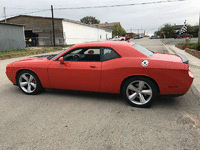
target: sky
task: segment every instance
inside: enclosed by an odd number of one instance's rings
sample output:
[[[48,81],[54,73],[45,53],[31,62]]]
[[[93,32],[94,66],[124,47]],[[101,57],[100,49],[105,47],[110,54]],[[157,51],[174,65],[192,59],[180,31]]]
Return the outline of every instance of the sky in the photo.
[[[180,25],[184,24],[185,19],[189,25],[199,25],[200,4],[200,0],[181,0],[183,1],[175,0],[112,0],[102,0],[98,1],[94,0],[33,0],[0,0],[0,20],[3,20],[5,16],[4,13],[4,6],[7,18],[19,15],[27,15],[36,16],[51,17],[51,10],[50,12],[51,5],[53,5],[55,18],[63,18],[78,21],[82,18],[86,16],[92,16],[99,20],[101,24],[107,22],[109,23],[114,22],[119,22],[126,31],[127,32],[131,32],[140,33],[145,31],[146,34],[151,35],[165,24],[167,23]],[[123,5],[119,7],[106,7],[96,8],[96,6],[112,6],[115,5]],[[91,7],[89,8],[84,8],[80,9],[80,7]],[[132,5],[122,6],[127,4],[131,4]],[[66,9],[60,9],[64,7]]]

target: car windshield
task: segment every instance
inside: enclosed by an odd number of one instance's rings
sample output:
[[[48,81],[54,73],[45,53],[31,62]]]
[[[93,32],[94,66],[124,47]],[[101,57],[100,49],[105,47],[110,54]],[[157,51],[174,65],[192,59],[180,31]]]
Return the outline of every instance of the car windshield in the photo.
[[[48,60],[52,60],[67,50],[63,50],[65,51],[62,51],[59,53],[55,55],[51,55],[48,57],[47,58]]]
[[[141,52],[147,56],[151,57],[151,56],[155,53],[145,48],[140,45],[136,44],[135,44],[131,47],[133,47],[137,50]]]

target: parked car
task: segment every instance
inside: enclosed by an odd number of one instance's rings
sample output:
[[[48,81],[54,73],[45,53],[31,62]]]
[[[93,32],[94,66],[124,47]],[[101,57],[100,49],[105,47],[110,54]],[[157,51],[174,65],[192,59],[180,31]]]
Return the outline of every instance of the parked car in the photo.
[[[137,35],[133,38],[136,39],[140,39],[140,37],[141,36]]]
[[[130,37],[126,36],[124,37],[122,36],[118,37],[116,36],[112,39],[110,40],[115,41],[125,41],[130,40]]]
[[[127,41],[131,39],[131,37],[127,36],[125,36],[125,41]]]
[[[120,36],[118,39],[120,41],[125,41],[125,37]]]
[[[111,39],[109,40],[114,41],[119,41],[119,38],[116,36]]]
[[[42,56],[28,58],[11,63],[7,65],[6,70],[7,77],[13,84],[18,85],[22,92],[29,95],[37,94],[46,88],[51,89],[58,89],[75,90],[99,92],[114,93],[122,94],[127,101],[129,103],[133,106],[144,107],[151,105],[158,95],[181,95],[186,93],[192,84],[193,76],[189,69],[187,58],[181,54],[174,55],[154,53],[139,45],[131,42],[111,41],[104,41],[100,42],[94,42],[78,44],[65,51],[62,52],[56,55]]]
[[[152,39],[159,39],[160,37],[156,35],[153,35],[149,38]]]

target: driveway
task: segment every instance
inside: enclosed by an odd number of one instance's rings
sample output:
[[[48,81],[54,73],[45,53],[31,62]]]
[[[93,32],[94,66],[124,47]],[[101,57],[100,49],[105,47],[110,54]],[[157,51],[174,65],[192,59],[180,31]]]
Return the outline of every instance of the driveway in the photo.
[[[135,108],[126,103],[120,95],[112,94],[72,91],[46,91],[38,95],[32,96],[23,94],[18,87],[12,85],[5,75],[5,68],[8,63],[21,59],[19,58],[0,61],[0,136],[0,146],[2,150],[15,150],[19,149],[26,150],[32,149],[53,150],[67,150],[114,150],[118,149],[131,150],[142,150],[140,149],[154,150],[167,149],[172,150],[176,149],[185,150],[191,150],[200,149],[200,128],[199,124],[200,116],[200,96],[196,88],[192,85],[189,91],[183,96],[174,98],[164,97],[159,97],[151,108]],[[160,40],[151,40],[145,38],[133,41],[144,46],[152,50],[167,53],[167,52]]]

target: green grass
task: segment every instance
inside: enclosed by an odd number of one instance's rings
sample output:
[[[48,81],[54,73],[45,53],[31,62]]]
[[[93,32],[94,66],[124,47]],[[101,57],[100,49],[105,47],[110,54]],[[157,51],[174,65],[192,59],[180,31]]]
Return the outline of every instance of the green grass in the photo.
[[[30,49],[32,48],[22,49],[12,50],[4,51],[0,52],[0,60],[8,59],[11,58],[15,58],[24,56],[28,56],[37,54],[41,54],[51,52],[62,50],[65,47],[46,47],[40,48],[40,47],[37,49]],[[67,45],[69,46],[64,46],[66,47],[70,47],[73,45]]]

